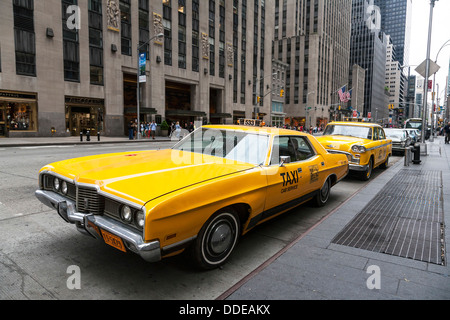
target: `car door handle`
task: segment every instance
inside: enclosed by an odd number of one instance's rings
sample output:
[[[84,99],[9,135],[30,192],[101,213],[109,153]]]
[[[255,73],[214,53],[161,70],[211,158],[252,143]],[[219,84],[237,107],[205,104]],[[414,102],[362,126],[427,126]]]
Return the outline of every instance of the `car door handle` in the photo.
[[[298,173],[301,173],[302,171],[302,169],[300,168],[298,168]]]

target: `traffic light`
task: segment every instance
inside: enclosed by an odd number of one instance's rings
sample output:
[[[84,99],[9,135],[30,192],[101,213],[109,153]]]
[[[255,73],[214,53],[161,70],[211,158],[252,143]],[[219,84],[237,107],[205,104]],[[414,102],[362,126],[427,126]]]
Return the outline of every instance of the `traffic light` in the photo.
[[[284,91],[282,88],[280,91],[280,97],[283,97],[284,95]]]
[[[259,96],[257,96],[257,103],[260,103],[261,101],[261,97]]]

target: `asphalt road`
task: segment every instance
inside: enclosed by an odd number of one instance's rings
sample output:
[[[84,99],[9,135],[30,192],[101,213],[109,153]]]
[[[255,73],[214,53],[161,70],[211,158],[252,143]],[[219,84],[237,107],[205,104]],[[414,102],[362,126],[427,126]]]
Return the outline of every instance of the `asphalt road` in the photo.
[[[196,270],[186,262],[186,257],[182,255],[151,264],[133,254],[125,254],[99,241],[83,235],[72,225],[67,224],[52,210],[40,203],[34,195],[37,185],[37,174],[39,169],[46,164],[63,159],[105,153],[161,148],[169,147],[171,143],[154,142],[142,143],[66,146],[39,146],[0,148],[0,299],[69,299],[119,299],[210,300],[218,297],[287,245],[313,226],[366,184],[350,175],[333,188],[328,205],[319,209],[307,204],[290,211],[257,228],[242,238],[230,262],[220,269],[205,272]],[[376,168],[373,179],[383,171]],[[402,159],[394,156],[391,163]],[[73,275],[81,276],[74,280]]]

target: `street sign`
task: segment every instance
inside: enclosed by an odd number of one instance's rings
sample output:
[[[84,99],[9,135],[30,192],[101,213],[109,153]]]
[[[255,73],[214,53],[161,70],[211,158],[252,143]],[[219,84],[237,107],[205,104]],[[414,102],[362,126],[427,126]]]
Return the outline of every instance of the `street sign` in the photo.
[[[427,59],[419,65],[415,70],[415,71],[423,77],[426,78],[426,69]],[[440,68],[440,66],[438,65],[430,59],[429,60],[430,64],[429,75],[427,76],[430,76],[436,73]]]

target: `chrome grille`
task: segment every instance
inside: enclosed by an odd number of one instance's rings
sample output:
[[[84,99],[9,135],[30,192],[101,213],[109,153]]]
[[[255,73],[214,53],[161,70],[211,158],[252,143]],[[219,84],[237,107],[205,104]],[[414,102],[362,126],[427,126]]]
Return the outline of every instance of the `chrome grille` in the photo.
[[[104,198],[97,193],[96,189],[83,187],[78,187],[77,194],[77,210],[82,213],[102,214],[105,206],[105,202]]]

